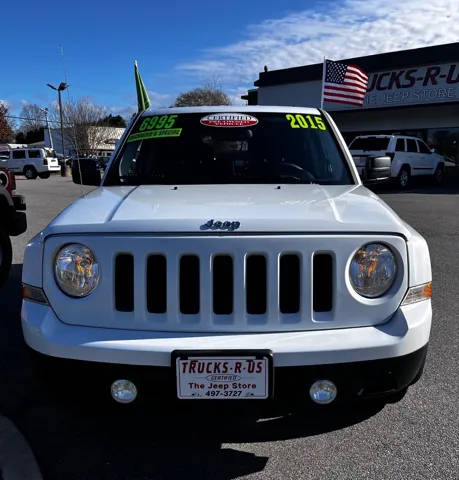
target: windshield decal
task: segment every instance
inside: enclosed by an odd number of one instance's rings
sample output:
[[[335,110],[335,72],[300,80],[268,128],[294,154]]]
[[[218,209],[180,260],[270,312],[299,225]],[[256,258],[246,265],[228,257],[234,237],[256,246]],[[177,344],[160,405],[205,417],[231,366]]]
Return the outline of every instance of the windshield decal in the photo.
[[[199,120],[202,125],[213,127],[225,127],[229,128],[238,127],[246,127],[253,126],[258,124],[258,119],[250,115],[238,113],[216,113],[205,116]]]
[[[150,117],[145,118],[138,128],[138,132],[155,129],[169,129],[173,127],[176,119],[179,115],[169,115],[158,115]]]
[[[300,114],[292,115],[294,114],[287,114],[286,118],[290,123],[291,128],[309,128],[313,129],[326,130],[326,126],[321,117],[317,116],[312,117],[310,114],[305,116]]]
[[[181,135],[182,128],[173,128],[178,115],[171,115],[167,114],[165,115],[157,115],[144,118],[138,127],[137,132],[130,135],[127,142],[149,139],[153,138],[176,137]]]
[[[127,141],[128,142],[136,141],[155,138],[176,137],[180,137],[182,130],[182,128],[176,128],[174,129],[165,129],[148,131],[140,132],[130,135]]]

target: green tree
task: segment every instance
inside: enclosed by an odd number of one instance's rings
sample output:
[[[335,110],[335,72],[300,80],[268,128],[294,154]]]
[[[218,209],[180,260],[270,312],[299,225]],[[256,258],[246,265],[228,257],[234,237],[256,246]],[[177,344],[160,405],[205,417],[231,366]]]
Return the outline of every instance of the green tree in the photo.
[[[125,128],[127,125],[125,119],[119,115],[113,116],[110,113],[109,115],[105,117],[100,120],[100,124],[105,126],[121,128]]]
[[[201,87],[196,88],[187,92],[182,93],[178,95],[173,105],[174,107],[191,106],[208,106],[227,105],[231,105],[231,101],[227,94],[223,92],[218,80],[214,80]]]
[[[12,141],[14,137],[13,131],[8,121],[7,114],[8,116],[8,109],[6,105],[0,103],[0,142],[6,143]]]

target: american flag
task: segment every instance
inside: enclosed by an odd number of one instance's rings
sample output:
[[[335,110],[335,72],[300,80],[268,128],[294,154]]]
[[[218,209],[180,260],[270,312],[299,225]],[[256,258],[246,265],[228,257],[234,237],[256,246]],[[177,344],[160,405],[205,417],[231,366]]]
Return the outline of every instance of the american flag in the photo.
[[[348,65],[329,60],[325,60],[325,71],[323,87],[323,101],[332,102],[362,106],[364,101],[366,91],[368,82],[368,75],[361,69],[354,65]]]

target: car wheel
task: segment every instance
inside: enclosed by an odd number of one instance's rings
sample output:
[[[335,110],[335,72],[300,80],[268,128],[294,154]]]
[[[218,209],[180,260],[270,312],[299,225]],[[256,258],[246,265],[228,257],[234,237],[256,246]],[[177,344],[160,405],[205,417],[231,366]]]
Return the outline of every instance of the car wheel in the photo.
[[[39,176],[42,179],[48,179],[50,176],[50,172],[42,172],[44,173],[40,173]]]
[[[26,167],[25,166],[24,173],[25,177],[28,179],[36,179],[38,174],[37,173],[34,167],[30,166]]]
[[[397,182],[399,187],[403,189],[407,188],[410,182],[410,172],[408,168],[409,167],[402,167],[397,177]]]
[[[444,168],[442,165],[438,165],[433,175],[433,179],[435,184],[440,185],[443,183],[444,179]]]
[[[12,261],[12,250],[11,241],[8,235],[4,230],[0,228],[0,286],[5,283],[9,273]]]

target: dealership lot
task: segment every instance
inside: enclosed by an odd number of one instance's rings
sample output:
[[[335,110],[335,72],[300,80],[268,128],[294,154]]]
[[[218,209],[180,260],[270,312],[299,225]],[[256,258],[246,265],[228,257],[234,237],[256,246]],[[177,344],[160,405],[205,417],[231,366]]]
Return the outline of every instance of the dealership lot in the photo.
[[[434,322],[427,365],[424,375],[401,402],[381,409],[369,407],[330,413],[326,410],[302,415],[283,415],[272,418],[260,418],[237,410],[205,412],[189,408],[179,411],[152,403],[135,409],[113,405],[107,394],[107,402],[88,402],[90,393],[82,383],[75,384],[73,395],[58,396],[54,390],[47,390],[33,374],[33,366],[22,338],[19,319],[20,305],[20,277],[23,251],[27,241],[40,230],[61,210],[75,199],[92,188],[74,185],[69,178],[52,177],[48,180],[27,181],[18,177],[18,192],[27,196],[29,231],[14,240],[14,265],[10,281],[0,292],[1,343],[0,354],[0,377],[7,390],[0,398],[0,412],[12,420],[27,439],[36,456],[45,479],[83,479],[249,478],[432,479],[457,479],[459,440],[459,423],[457,414],[459,322],[457,284],[459,273],[457,246],[459,242],[459,179],[451,177],[444,187],[434,187],[424,182],[415,185],[405,194],[383,186],[375,189],[397,213],[427,238],[431,251],[434,285]]]

